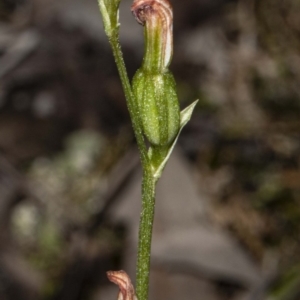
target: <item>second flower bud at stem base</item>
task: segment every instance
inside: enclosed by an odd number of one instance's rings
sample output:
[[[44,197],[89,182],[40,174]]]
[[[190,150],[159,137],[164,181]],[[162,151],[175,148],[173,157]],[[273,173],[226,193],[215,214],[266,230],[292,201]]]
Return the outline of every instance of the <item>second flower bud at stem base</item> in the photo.
[[[142,68],[137,71],[133,79],[132,84],[133,92],[137,103],[136,104],[138,108],[139,116],[143,131],[150,143],[155,146],[166,146],[172,143],[179,130],[180,124],[180,110],[175,85],[175,81],[173,76],[170,71],[160,74],[149,73]]]

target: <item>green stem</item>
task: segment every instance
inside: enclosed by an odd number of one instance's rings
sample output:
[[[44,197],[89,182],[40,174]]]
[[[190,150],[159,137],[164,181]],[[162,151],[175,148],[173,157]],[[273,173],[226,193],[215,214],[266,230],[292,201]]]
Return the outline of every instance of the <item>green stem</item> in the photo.
[[[119,40],[118,36],[118,32],[116,29],[113,34],[109,37],[109,41],[112,48],[113,53],[119,74],[127,102],[128,108],[132,122],[134,133],[137,141],[138,147],[140,152],[142,165],[144,169],[150,167],[149,161],[142,131],[138,117],[138,112],[135,103],[134,97],[128,77]]]
[[[152,171],[152,165],[147,153],[143,135],[139,120],[139,116],[126,70],[120,45],[117,31],[109,37],[109,39],[115,60],[121,80],[125,95],[134,131],[137,141],[138,147],[140,151],[143,170],[142,193],[142,210],[140,219],[139,236],[137,265],[136,292],[139,300],[148,300],[150,265],[152,230],[153,225],[155,202],[155,187],[157,179],[154,178]]]
[[[155,193],[156,183],[176,142],[180,131],[191,116],[185,112],[182,116],[181,127],[179,131],[179,110],[175,88],[175,82],[172,76],[167,73],[167,68],[170,62],[172,55],[172,12],[170,7],[168,1],[152,1],[154,6],[160,9],[159,13],[153,14],[154,10],[149,6],[137,7],[141,3],[137,1],[133,12],[140,23],[146,23],[145,34],[146,45],[145,56],[143,63],[143,67],[148,75],[154,76],[159,75],[164,82],[165,91],[158,93],[154,92],[148,96],[158,97],[165,96],[164,103],[158,118],[172,122],[167,124],[166,130],[169,132],[169,128],[168,124],[175,124],[175,118],[168,120],[170,112],[175,113],[178,118],[178,126],[174,132],[175,136],[171,136],[169,143],[157,143],[169,146],[157,146],[149,147],[149,154],[146,146],[142,127],[143,125],[141,116],[144,112],[138,108],[138,104],[133,93],[127,73],[119,40],[118,8],[121,0],[98,0],[99,5],[103,18],[104,28],[109,40],[122,84],[135,135],[140,153],[143,170],[142,191],[142,210],[140,218],[138,249],[136,287],[136,292],[138,300],[148,300],[151,248],[152,233],[155,205]],[[172,139],[176,139],[171,146],[168,144],[172,142]],[[169,98],[172,94],[173,96],[171,103]]]
[[[142,210],[140,218],[139,236],[137,265],[136,292],[138,300],[147,300],[148,298],[149,283],[150,265],[151,246],[152,234],[153,221],[154,217],[155,203],[155,189],[156,181],[153,177],[151,171],[146,170],[143,175],[142,188]]]

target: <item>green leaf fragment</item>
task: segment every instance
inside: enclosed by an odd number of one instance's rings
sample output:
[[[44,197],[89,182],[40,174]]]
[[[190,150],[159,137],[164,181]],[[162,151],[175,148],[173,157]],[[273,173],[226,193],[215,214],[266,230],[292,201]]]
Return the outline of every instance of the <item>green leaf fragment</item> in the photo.
[[[196,100],[190,105],[182,111],[181,110],[180,117],[180,128],[173,142],[170,146],[165,157],[159,166],[155,171],[153,175],[156,180],[158,180],[161,176],[162,172],[166,165],[170,156],[171,155],[176,144],[179,136],[183,128],[189,121],[190,120],[195,107],[199,100]],[[149,154],[151,157],[151,150]]]

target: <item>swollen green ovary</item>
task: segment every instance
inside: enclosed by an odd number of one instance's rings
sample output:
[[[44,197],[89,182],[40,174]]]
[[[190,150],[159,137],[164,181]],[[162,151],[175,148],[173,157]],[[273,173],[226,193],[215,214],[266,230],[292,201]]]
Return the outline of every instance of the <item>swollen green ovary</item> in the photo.
[[[151,144],[158,146],[164,146],[170,144],[174,139],[178,132],[180,124],[180,118],[179,105],[175,87],[175,82],[172,74],[168,71],[163,74],[150,74],[142,70],[139,70],[134,77],[133,82],[133,89],[137,103],[143,132]]]

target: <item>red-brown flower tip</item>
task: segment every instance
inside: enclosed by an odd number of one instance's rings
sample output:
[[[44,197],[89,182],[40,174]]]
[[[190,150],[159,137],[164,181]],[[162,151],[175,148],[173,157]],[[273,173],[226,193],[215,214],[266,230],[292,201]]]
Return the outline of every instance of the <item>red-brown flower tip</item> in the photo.
[[[147,15],[157,12],[163,15],[166,20],[167,25],[168,24],[172,24],[173,15],[172,10],[171,3],[167,0],[134,0],[132,6],[131,5],[131,10],[135,17],[138,23],[144,25],[146,21],[147,17]]]
[[[107,274],[108,279],[119,287],[120,291],[118,295],[118,299],[116,300],[137,300],[137,298],[135,294],[134,288],[129,277],[125,271],[121,270],[119,271],[108,271]]]
[[[171,3],[167,0],[134,0],[132,5],[131,10],[137,21],[141,25],[145,26],[147,32],[146,36],[146,48],[151,47],[157,44],[154,40],[156,37],[160,40],[158,44],[159,49],[146,49],[146,53],[150,51],[151,52],[159,51],[160,59],[156,59],[158,63],[163,70],[169,66],[172,57],[173,51],[173,13]],[[154,54],[149,56],[151,57],[156,54]]]

